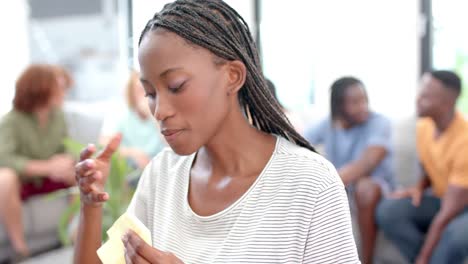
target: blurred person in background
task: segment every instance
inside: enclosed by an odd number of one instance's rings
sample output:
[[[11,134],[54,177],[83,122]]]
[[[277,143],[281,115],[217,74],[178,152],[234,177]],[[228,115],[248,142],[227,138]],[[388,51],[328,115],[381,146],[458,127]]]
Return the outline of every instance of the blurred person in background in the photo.
[[[153,118],[147,103],[144,90],[139,79],[139,75],[136,71],[132,71],[126,86],[126,95],[127,107],[123,113],[118,113],[112,112],[110,116],[105,119],[101,133],[100,144],[107,145],[111,137],[118,133],[122,134],[122,141],[119,149],[119,153],[128,160],[130,164],[139,169],[143,169],[149,162],[165,145],[161,136],[156,122]]]
[[[64,69],[57,66],[42,64],[36,64],[28,67],[18,78],[13,103],[14,108],[1,119],[0,124],[0,219],[6,230],[16,254],[20,256],[26,256],[30,254],[24,236],[24,229],[22,219],[22,202],[35,195],[43,194],[71,186],[75,183],[74,174],[74,159],[66,153],[63,143],[67,133],[64,115],[61,109],[65,94],[72,82],[70,75]]]
[[[277,100],[281,107],[283,111],[286,115],[293,126],[296,130],[298,132],[301,134],[303,133],[303,123],[299,117],[292,112],[285,108],[281,103],[278,98],[275,85],[274,84],[270,79],[266,78],[267,85],[274,98]]]
[[[417,108],[420,119],[417,124],[417,149],[422,169],[421,179],[414,187],[396,192],[388,199],[382,201],[377,210],[377,223],[386,235],[410,262],[419,264],[430,263],[434,264],[445,263],[455,264],[464,263],[464,259],[468,256],[468,123],[461,114],[455,110],[457,99],[461,92],[461,80],[455,73],[448,71],[434,71],[423,75],[420,92],[417,101]]]
[[[336,167],[340,176],[347,188],[350,199],[356,207],[361,240],[361,259],[364,264],[372,263],[377,230],[375,222],[375,209],[382,196],[391,192],[394,187],[393,162],[393,151],[391,135],[391,122],[385,117],[369,110],[368,96],[362,81],[353,77],[344,77],[335,81],[331,87],[331,116],[326,118],[317,124],[310,125],[305,132],[305,137],[311,144],[324,146],[325,155]]]

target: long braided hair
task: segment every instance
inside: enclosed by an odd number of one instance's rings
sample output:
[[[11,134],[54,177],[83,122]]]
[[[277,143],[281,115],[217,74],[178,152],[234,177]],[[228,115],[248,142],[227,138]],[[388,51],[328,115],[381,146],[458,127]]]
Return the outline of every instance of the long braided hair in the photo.
[[[245,64],[247,71],[245,85],[239,90],[239,100],[241,107],[253,126],[262,131],[279,135],[298,145],[315,152],[314,148],[294,129],[279,104],[268,90],[266,81],[263,75],[256,46],[246,22],[234,9],[221,0],[178,0],[164,6],[163,10],[150,19],[141,34],[139,41],[139,46],[143,38],[147,33],[158,28],[163,28],[180,36],[189,42],[207,49],[220,58],[228,61],[239,60]]]

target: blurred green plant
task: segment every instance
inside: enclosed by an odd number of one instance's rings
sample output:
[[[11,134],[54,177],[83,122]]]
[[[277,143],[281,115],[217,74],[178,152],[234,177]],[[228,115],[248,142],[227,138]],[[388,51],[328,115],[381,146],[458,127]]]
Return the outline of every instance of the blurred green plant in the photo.
[[[103,241],[108,239],[106,232],[112,225],[126,210],[134,193],[134,189],[128,183],[127,175],[129,175],[134,169],[128,165],[127,161],[116,152],[111,158],[110,167],[110,173],[106,183],[105,189],[109,196],[109,200],[104,204],[103,209],[102,237]],[[73,218],[78,216],[80,209],[80,204],[79,193],[76,193],[75,197],[73,197],[71,203],[65,212],[61,216],[58,228],[59,238],[64,245],[68,245],[72,243],[72,238],[69,230],[69,226]],[[71,139],[67,138],[64,141],[66,152],[78,158],[81,151],[86,146]]]

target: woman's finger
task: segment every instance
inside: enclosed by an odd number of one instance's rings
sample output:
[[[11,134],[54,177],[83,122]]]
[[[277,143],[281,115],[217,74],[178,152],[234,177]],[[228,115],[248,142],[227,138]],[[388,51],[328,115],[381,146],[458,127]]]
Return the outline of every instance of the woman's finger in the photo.
[[[122,237],[122,241],[124,245],[125,249],[125,258],[127,263],[157,263],[155,262],[151,262],[146,259],[138,252],[142,241],[137,241],[137,242],[131,238],[133,234],[129,232],[133,232],[134,231],[129,231]]]
[[[105,147],[103,151],[97,156],[97,159],[105,161],[109,161],[111,157],[115,152],[118,148],[120,144],[122,137],[123,136],[119,133],[112,137],[109,142]]]
[[[90,173],[96,168],[96,164],[94,160],[90,159],[86,159],[76,164],[75,169],[76,176],[77,178],[86,177],[92,174]]]
[[[92,191],[98,191],[100,190],[95,190],[97,189],[93,187],[93,183],[102,179],[102,173],[99,171],[93,171],[92,174],[86,177],[81,177],[78,182],[79,186],[81,191],[86,194]]]
[[[125,247],[124,251],[125,263],[128,264],[132,264],[132,262],[131,258],[133,255],[135,253]]]
[[[137,253],[135,249],[130,245],[127,245],[125,248],[125,259],[127,264],[150,264],[150,262],[145,259]]]
[[[95,153],[96,149],[94,145],[92,144],[90,144],[80,152],[80,161],[91,158],[94,153]]]
[[[150,263],[158,263],[159,260],[164,256],[164,252],[157,249],[148,244],[139,237],[134,231],[130,230],[128,230],[123,240],[124,244],[127,247],[133,249],[137,255],[141,256],[144,259]]]
[[[91,184],[88,183],[86,178],[84,178],[80,180],[78,184],[79,186],[80,191],[84,194],[87,194],[93,191],[92,187],[91,189]]]

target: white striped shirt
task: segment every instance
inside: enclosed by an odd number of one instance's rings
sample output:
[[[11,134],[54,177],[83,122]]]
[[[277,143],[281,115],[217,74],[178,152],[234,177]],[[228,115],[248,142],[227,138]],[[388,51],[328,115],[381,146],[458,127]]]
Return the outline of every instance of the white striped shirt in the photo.
[[[274,152],[263,171],[244,195],[232,205],[220,212],[210,216],[200,216],[192,211],[188,202],[188,191],[190,171],[195,155],[179,156],[168,149],[159,154],[145,170],[128,211],[138,217],[151,231],[153,246],[159,249],[173,253],[186,263],[351,263],[359,263],[354,239],[352,233],[350,215],[347,198],[343,184],[333,166],[321,156],[278,137]]]

